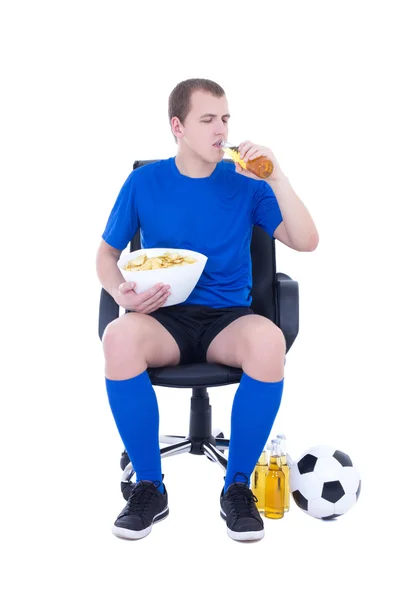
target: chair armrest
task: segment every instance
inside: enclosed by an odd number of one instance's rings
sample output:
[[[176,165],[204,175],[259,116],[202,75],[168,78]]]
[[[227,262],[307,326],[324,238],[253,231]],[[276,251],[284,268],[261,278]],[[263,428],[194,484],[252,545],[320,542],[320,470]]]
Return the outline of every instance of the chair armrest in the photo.
[[[119,317],[119,311],[120,307],[115,301],[113,297],[102,287],[100,299],[99,318],[98,331],[100,339],[102,339],[105,330],[108,324],[114,320]]]
[[[277,293],[277,326],[283,331],[286,341],[286,352],[289,350],[297,336],[299,329],[299,291],[298,282],[293,280],[285,274],[281,273],[277,273],[276,277]]]

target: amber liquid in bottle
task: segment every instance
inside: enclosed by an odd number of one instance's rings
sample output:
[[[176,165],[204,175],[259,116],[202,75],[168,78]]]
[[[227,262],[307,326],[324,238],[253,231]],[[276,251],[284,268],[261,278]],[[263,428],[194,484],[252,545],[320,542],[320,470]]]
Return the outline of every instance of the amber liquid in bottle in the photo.
[[[256,505],[260,513],[264,513],[265,507],[265,487],[267,471],[268,471],[267,458],[266,450],[263,451],[257,463],[251,476],[251,489],[253,493],[257,498]]]
[[[246,162],[240,158],[240,153],[237,146],[232,146],[228,147],[223,147],[224,152],[231,156],[234,161],[239,163],[243,168],[251,172],[261,178],[266,179],[272,174],[273,170],[273,162],[266,158],[262,156],[252,160]]]
[[[266,481],[265,508],[265,517],[273,519],[281,519],[284,515],[284,505],[285,483],[285,476],[280,465],[280,457],[279,457],[271,453]]]

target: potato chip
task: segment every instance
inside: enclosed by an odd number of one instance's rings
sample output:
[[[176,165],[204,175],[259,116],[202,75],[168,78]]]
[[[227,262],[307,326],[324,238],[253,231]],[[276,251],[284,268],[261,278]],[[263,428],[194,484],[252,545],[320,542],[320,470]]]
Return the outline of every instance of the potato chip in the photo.
[[[197,262],[197,259],[190,256],[185,256],[181,255],[177,252],[171,252],[167,251],[162,255],[155,257],[148,257],[146,253],[130,261],[125,265],[124,269],[130,271],[140,271],[169,268],[177,266],[183,266]]]

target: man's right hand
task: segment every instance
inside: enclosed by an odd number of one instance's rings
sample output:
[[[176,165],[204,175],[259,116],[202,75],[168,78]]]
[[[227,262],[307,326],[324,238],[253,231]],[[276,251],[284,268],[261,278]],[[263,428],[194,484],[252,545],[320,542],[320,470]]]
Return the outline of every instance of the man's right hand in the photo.
[[[117,290],[113,296],[116,302],[124,309],[136,312],[147,314],[153,312],[162,306],[170,295],[170,286],[160,283],[154,286],[145,292],[139,294],[134,291],[135,283],[133,282],[124,282],[119,285]]]

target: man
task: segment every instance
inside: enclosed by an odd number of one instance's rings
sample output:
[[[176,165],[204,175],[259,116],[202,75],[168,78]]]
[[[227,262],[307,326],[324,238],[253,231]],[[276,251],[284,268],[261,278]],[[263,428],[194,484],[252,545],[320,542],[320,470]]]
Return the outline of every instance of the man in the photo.
[[[244,161],[264,155],[273,161],[274,169],[267,183],[239,166],[222,161],[224,154],[217,144],[228,137],[229,110],[224,90],[217,83],[202,79],[189,79],[178,84],[169,96],[170,125],[178,147],[176,156],[147,165],[133,171],[124,183],[109,217],[97,255],[97,272],[101,283],[121,307],[130,310],[109,324],[103,336],[106,387],[110,405],[118,430],[136,473],[136,483],[125,508],[114,523],[113,534],[130,539],[139,539],[151,532],[152,524],[168,516],[168,496],[163,480],[158,436],[159,416],[156,396],[147,373],[147,368],[201,361],[214,362],[241,368],[243,375],[232,404],[230,446],[226,476],[220,499],[220,514],[226,520],[228,536],[239,541],[262,539],[264,527],[249,485],[250,476],[268,438],[281,402],[284,378],[285,340],[282,332],[273,322],[251,311],[251,265],[250,244],[253,225],[259,225],[275,238],[297,251],[312,251],[318,246],[318,234],[312,219],[303,203],[296,195],[271,150],[248,141],[241,143],[239,148]],[[137,295],[134,284],[124,282],[116,263],[140,225],[143,248],[158,247],[185,248],[198,251],[209,257],[205,269],[196,287],[185,302],[171,307],[162,307],[171,292],[161,281],[149,291]]]

